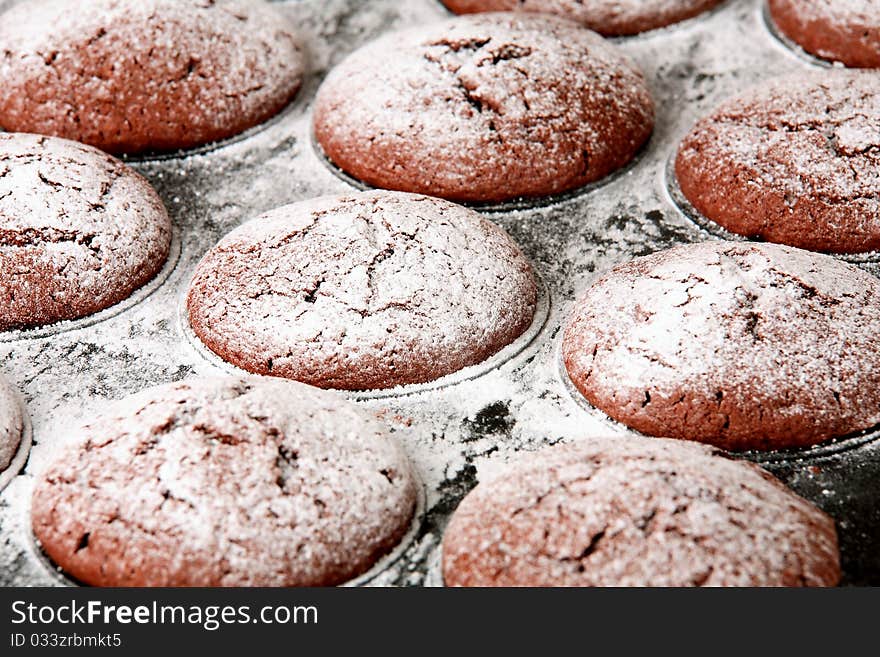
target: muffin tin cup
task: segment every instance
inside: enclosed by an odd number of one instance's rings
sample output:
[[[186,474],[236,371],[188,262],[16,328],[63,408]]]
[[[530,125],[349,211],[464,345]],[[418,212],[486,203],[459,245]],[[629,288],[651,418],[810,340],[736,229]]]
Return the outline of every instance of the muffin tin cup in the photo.
[[[524,333],[515,340],[482,362],[464,368],[428,382],[403,385],[392,388],[360,391],[329,388],[329,390],[343,394],[354,400],[368,400],[411,396],[453,386],[476,379],[503,366],[526,352],[546,326],[550,314],[551,299],[548,287],[536,271],[535,276],[538,286],[538,297],[534,315],[531,323]],[[196,334],[191,325],[186,304],[187,294],[185,290],[178,304],[179,331],[197,354],[210,364],[228,374],[236,376],[266,376],[250,372],[224,360],[205,345]]]
[[[22,420],[22,426],[20,440],[16,452],[7,467],[0,471],[0,491],[2,491],[23,469],[29,457],[30,451],[33,441],[33,430],[29,412],[23,397],[17,388],[12,388],[13,394],[19,407]]]
[[[424,521],[426,510],[426,490],[423,482],[417,471],[413,467],[413,475],[416,487],[416,501],[409,527],[399,542],[388,552],[376,561],[372,567],[359,575],[337,586],[345,588],[353,588],[369,586],[371,582],[394,566],[397,562],[415,542]],[[27,544],[32,556],[42,567],[52,581],[59,586],[72,587],[83,587],[88,586],[67,575],[45,552],[33,532],[31,520],[31,502],[30,497],[24,507],[25,516],[23,526],[27,528]]]
[[[775,450],[759,450],[729,451],[717,445],[707,444],[721,450],[732,457],[744,459],[763,465],[786,463],[797,464],[799,468],[816,460],[857,450],[880,440],[880,424],[867,429],[856,431],[841,437],[829,439],[813,446],[794,448],[783,448]],[[656,437],[638,431],[612,418],[603,411],[592,405],[577,388],[571,380],[563,359],[563,345],[564,331],[560,331],[560,335],[557,339],[556,354],[557,372],[560,382],[574,403],[593,418],[598,420],[616,433],[624,432],[649,439]]]
[[[513,213],[549,207],[578,199],[607,186],[624,177],[639,165],[651,148],[653,136],[646,141],[629,162],[597,181],[560,193],[536,197],[522,197],[500,202],[449,201],[484,214],[491,215]],[[334,163],[325,153],[312,129],[310,133],[310,142],[316,156],[333,175],[357,191],[380,191],[384,189],[370,185],[352,176]]]
[[[106,321],[119,315],[141,303],[164,285],[178,264],[181,253],[181,240],[179,230],[173,226],[169,253],[165,263],[158,273],[149,281],[134,291],[127,297],[113,305],[97,312],[83,317],[71,320],[66,320],[38,327],[0,332],[0,343],[48,338],[61,334],[85,328]]]
[[[747,237],[730,231],[700,213],[686,197],[680,187],[675,171],[675,164],[677,153],[677,147],[669,157],[664,168],[664,187],[669,201],[683,217],[699,230],[701,234],[714,239],[730,241],[764,243],[765,240]],[[854,265],[876,264],[880,263],[880,252],[873,251],[858,253],[823,253]]]

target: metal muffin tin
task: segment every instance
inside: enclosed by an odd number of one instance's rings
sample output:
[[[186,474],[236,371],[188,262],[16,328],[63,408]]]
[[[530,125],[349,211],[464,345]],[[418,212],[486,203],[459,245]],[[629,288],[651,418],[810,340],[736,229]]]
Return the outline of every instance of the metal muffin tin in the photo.
[[[678,205],[667,167],[681,137],[720,101],[776,74],[813,70],[821,64],[797,53],[772,33],[764,14],[763,0],[729,0],[712,12],[668,28],[614,41],[644,70],[657,103],[657,125],[651,140],[633,166],[601,183],[557,199],[479,209],[510,232],[533,262],[544,282],[547,314],[509,354],[439,387],[430,385],[374,394],[341,394],[381,413],[394,425],[426,489],[425,513],[419,514],[412,542],[368,581],[370,585],[436,585],[442,531],[459,501],[483,476],[501,467],[514,454],[593,434],[621,434],[621,440],[636,439],[573,393],[558,360],[560,332],[574,301],[599,274],[615,264],[681,243],[718,239]],[[220,374],[229,369],[193,347],[179,306],[197,261],[224,235],[248,219],[279,205],[327,194],[351,192],[354,188],[334,172],[314,145],[311,132],[311,108],[315,92],[326,71],[350,51],[387,31],[449,17],[439,0],[290,0],[274,3],[298,25],[310,57],[310,72],[297,99],[275,119],[228,142],[190,152],[133,158],[128,161],[156,187],[172,217],[181,252],[163,277],[101,317],[31,332],[0,334],[0,371],[23,392],[33,427],[33,446],[28,464],[0,494],[0,585],[58,585],[57,575],[38,554],[30,531],[28,509],[34,476],[51,460],[72,426],[98,414],[107,401],[162,383],[196,375]],[[759,462],[803,496],[829,512],[838,522],[845,584],[880,584],[880,444],[876,430],[811,449],[742,456]],[[880,266],[871,258],[849,259],[878,275]]]

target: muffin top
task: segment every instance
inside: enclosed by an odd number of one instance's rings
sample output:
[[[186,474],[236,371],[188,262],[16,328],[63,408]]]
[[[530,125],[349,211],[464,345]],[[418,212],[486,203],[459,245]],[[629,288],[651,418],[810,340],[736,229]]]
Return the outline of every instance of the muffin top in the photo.
[[[474,211],[438,199],[402,193],[379,191],[309,200],[276,209],[237,228],[206,254],[196,269],[187,298],[190,323],[200,340],[221,357],[250,372],[291,378],[322,387],[350,389],[374,389],[430,381],[486,359],[520,336],[531,325],[536,309],[537,287],[531,265],[506,232]]]
[[[434,195],[456,201],[497,202],[520,197],[540,197],[567,191],[601,179],[629,162],[652,133],[654,106],[644,77],[621,51],[594,33],[562,18],[522,13],[490,13],[460,17],[387,35],[353,53],[329,74],[317,95],[314,117],[315,137],[328,158],[339,168],[370,186]]]
[[[168,257],[171,238],[171,222],[162,202],[147,181],[128,166],[95,148],[58,138],[18,133],[1,133],[0,142],[0,330],[34,327],[89,315],[121,301],[156,275]]]
[[[703,446],[670,440],[620,436],[609,438],[592,438],[531,453],[472,491],[454,513],[443,539],[443,574],[447,586],[835,586],[841,577],[834,520],[752,463],[724,458]]]
[[[697,440],[733,450],[805,447],[880,424],[880,280],[865,271],[831,257],[777,245],[717,241],[676,247],[616,266],[594,283],[575,305],[564,336],[563,355],[570,379],[589,402],[615,419],[645,434]]]
[[[880,68],[880,5],[874,0],[811,0],[807,2],[800,0],[768,0],[770,15],[779,30],[807,52],[816,56],[852,67],[869,68]]]
[[[84,142],[111,153],[135,153],[189,148],[234,135],[273,116],[292,98],[301,84],[304,62],[302,52],[284,16],[267,3],[242,0],[88,0],[78,3],[74,12],[68,0],[36,0],[18,5],[3,14],[0,24],[0,126],[7,130],[56,135]]]
[[[871,72],[833,70],[811,73],[799,73],[772,80],[727,101],[707,117],[699,121],[681,143],[676,160],[676,175],[682,192],[700,213],[733,233],[812,250],[839,253],[867,252],[880,248],[880,78]]]
[[[719,4],[722,0],[441,0],[449,9],[459,14],[493,11],[524,11],[557,14],[571,19],[605,36],[626,36],[670,25],[695,16]]]

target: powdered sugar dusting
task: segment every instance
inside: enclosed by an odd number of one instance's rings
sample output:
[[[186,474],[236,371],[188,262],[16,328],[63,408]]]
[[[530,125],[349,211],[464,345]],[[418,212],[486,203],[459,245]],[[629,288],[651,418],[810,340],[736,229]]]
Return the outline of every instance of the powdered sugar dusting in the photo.
[[[880,309],[880,283],[875,277],[836,259],[776,245],[714,242],[676,247],[616,267],[594,284],[578,303],[565,335],[564,358],[573,382],[593,404],[623,422],[646,433],[711,442],[733,450],[751,447],[775,448],[808,445],[873,426],[880,421],[880,334],[876,331]]]
[[[786,71],[810,70],[803,59],[786,55],[760,22],[760,0],[735,0],[691,22],[618,43],[644,70],[659,107],[658,126],[649,148],[635,166],[600,189],[552,205],[491,214],[491,219],[505,227],[540,271],[549,288],[552,304],[547,326],[522,353],[472,379],[428,392],[360,401],[360,405],[406,419],[411,430],[396,433],[425,483],[427,513],[417,538],[405,556],[370,583],[384,585],[422,586],[427,568],[435,561],[448,516],[471,486],[513,456],[567,438],[621,431],[619,423],[610,427],[575,403],[560,380],[557,358],[558,327],[595,275],[622,261],[679,243],[706,238],[667,200],[661,171],[681,136],[719,101],[740,92],[745,86]],[[72,424],[102,412],[107,400],[189,375],[217,374],[220,369],[193,350],[178,328],[179,305],[199,258],[241,222],[277,206],[327,194],[351,194],[351,190],[327,169],[310,144],[312,85],[307,85],[302,101],[264,129],[228,146],[189,157],[136,163],[164,198],[183,237],[183,255],[165,283],[142,302],[107,321],[42,340],[0,342],[3,370],[27,398],[38,440],[25,470],[0,495],[0,583],[9,586],[50,585],[58,581],[33,552],[26,503],[40,465],[56,458],[59,440]],[[839,522],[846,584],[866,584],[877,581],[876,517],[862,511],[873,507],[880,449],[876,442],[853,449],[848,441],[829,449],[819,462],[810,449],[771,466],[802,496],[822,503]],[[354,49],[388,31],[446,19],[446,11],[438,0],[329,0],[322,2],[294,0],[273,3],[290,17],[306,41],[315,77]]]
[[[61,139],[24,134],[5,133],[0,137],[0,330],[40,325],[87,315],[117,303],[149,280],[160,270],[169,252],[172,226],[161,200],[146,181],[127,166],[96,149]]]
[[[108,407],[101,417],[82,430],[82,436],[38,480],[33,499],[34,530],[49,555],[73,577],[100,585],[238,585],[265,586],[337,584],[362,573],[396,544],[411,522],[416,500],[416,484],[404,454],[373,415],[333,395],[291,382],[220,378],[191,380],[148,390]]]
[[[808,20],[829,20],[864,21],[875,25],[880,17],[880,8],[874,0],[812,0],[808,2],[792,2],[792,0],[771,0],[770,5],[793,4],[798,4],[800,13]]]
[[[24,425],[19,400],[4,378],[0,377],[0,474],[4,471],[10,464],[17,451],[22,438],[22,434]]]
[[[4,83],[0,92],[0,124],[7,129],[58,135],[97,145],[111,152],[135,152],[189,147],[232,135],[275,114],[294,95],[302,79],[304,60],[291,28],[277,11],[266,3],[243,0],[95,0],[79,4],[74,12],[68,0],[39,0],[14,7],[0,21],[0,76]]]
[[[768,0],[769,15],[782,33],[809,53],[825,59],[840,62],[847,66],[869,68],[880,67],[880,5],[874,0],[813,0],[806,2],[799,0]]]
[[[839,252],[869,251],[880,247],[880,78],[869,72],[826,71],[819,73],[805,73],[773,80],[726,102],[696,126],[680,145],[676,166],[679,182],[688,199],[704,214],[732,231],[813,249]]]
[[[834,521],[752,464],[716,457],[700,446],[659,439],[649,441],[633,437],[587,439],[528,456],[470,493],[455,512],[443,540],[444,578],[450,585],[543,586],[834,586],[840,577]]]
[[[465,13],[489,11],[521,11],[554,13],[573,19],[601,34],[609,36],[629,35],[669,25],[697,15],[718,4],[722,0],[443,0],[444,4],[457,13]]]
[[[629,162],[653,128],[653,104],[643,76],[625,55],[593,33],[559,18],[519,14],[483,14],[453,19],[388,35],[352,54],[329,74],[316,99],[314,122],[317,139],[331,160],[356,178],[374,186],[424,193],[455,200],[499,201],[521,196],[543,196],[565,191],[599,179]]]
[[[240,227],[222,240],[199,264],[187,299],[192,328],[209,347],[234,364],[259,373],[289,377],[325,387],[368,389],[429,381],[485,359],[514,340],[529,327],[536,308],[537,289],[531,266],[511,239],[502,230],[473,211],[436,199],[400,193],[375,192],[313,200],[277,209]]]

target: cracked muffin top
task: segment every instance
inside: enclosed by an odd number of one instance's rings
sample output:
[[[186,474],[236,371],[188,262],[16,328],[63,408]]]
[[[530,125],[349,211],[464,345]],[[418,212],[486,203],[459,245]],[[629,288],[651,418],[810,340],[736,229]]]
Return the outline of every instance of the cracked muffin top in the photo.
[[[90,315],[119,302],[155,276],[168,257],[171,237],[171,221],[158,195],[142,177],[121,162],[89,146],[57,138],[5,132],[0,135],[0,309],[0,331],[39,326]]]
[[[116,403],[85,428],[37,480],[32,499],[32,528],[45,553],[69,576],[85,584],[103,586],[319,586],[340,584],[365,572],[400,541],[412,521],[418,492],[408,461],[385,427],[368,411],[327,392],[278,379],[195,379],[153,388]]]
[[[768,0],[770,15],[779,30],[807,52],[816,56],[852,67],[873,68],[880,67],[880,4],[875,0],[812,0],[808,3],[801,0]]]
[[[723,0],[441,0],[451,11],[460,14],[494,11],[519,11],[551,13],[567,17],[605,36],[626,36],[670,25],[693,17],[719,4]]]
[[[674,170],[683,193],[700,213],[733,233],[817,251],[840,253],[864,252],[880,249],[880,77],[871,72],[830,70],[778,78],[723,103],[714,113],[698,122],[679,147]]]
[[[254,373],[286,377],[322,387],[359,390],[385,388],[433,380],[488,358],[525,332],[534,318],[538,290],[531,265],[515,243],[503,230],[474,211],[438,199],[404,193],[379,191],[311,200],[276,209],[234,230],[206,255],[196,269],[186,301],[191,325],[202,342],[228,362]]]
[[[621,51],[594,33],[562,18],[520,13],[490,13],[460,17],[385,36],[350,55],[330,73],[317,94],[314,117],[315,137],[329,160],[356,179],[375,187],[428,194],[458,201],[499,202],[521,197],[540,197],[568,191],[600,179],[630,162],[652,133],[654,108],[644,77]]]
[[[880,421],[880,280],[867,272],[831,257],[777,245],[717,241],[676,247],[614,267],[591,286],[575,306],[564,335],[563,358],[572,382],[592,405],[643,434],[687,439],[710,443],[729,450],[774,449],[809,446],[876,426]]]
[[[461,503],[447,527],[443,542],[443,576],[449,586],[833,586],[841,579],[835,521],[752,463],[726,458],[704,446],[669,440],[619,436],[584,440],[530,454],[489,481],[478,485]]]
[[[21,407],[16,395],[4,377],[0,376],[0,474],[9,467],[17,452],[23,436],[24,424]]]
[[[67,0],[37,0],[18,5],[1,16],[0,32],[0,124],[5,130],[51,134],[87,143],[112,153],[135,153],[189,148],[232,136],[275,115],[297,93],[303,74],[303,56],[290,27],[280,12],[266,3],[243,0],[89,0],[77,3],[75,12]]]

